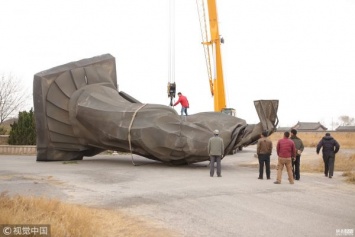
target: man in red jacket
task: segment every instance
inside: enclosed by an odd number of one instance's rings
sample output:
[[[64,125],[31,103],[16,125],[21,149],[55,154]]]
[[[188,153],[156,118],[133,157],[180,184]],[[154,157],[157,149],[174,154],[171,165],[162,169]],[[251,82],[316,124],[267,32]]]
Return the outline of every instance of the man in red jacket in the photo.
[[[292,162],[291,158],[296,156],[296,150],[294,142],[290,139],[289,138],[290,134],[289,132],[285,132],[283,138],[278,141],[277,146],[276,148],[278,157],[277,174],[277,180],[273,183],[277,184],[281,184],[282,171],[284,166],[286,166],[286,167],[288,174],[290,184],[294,184],[294,181],[292,169]]]
[[[187,99],[186,96],[182,95],[181,91],[180,93],[179,91],[178,94],[179,98],[173,106],[175,106],[179,103],[180,103],[182,107],[181,108],[181,114],[182,116],[184,112],[186,116],[188,115],[187,112],[187,108],[189,108],[189,104]]]

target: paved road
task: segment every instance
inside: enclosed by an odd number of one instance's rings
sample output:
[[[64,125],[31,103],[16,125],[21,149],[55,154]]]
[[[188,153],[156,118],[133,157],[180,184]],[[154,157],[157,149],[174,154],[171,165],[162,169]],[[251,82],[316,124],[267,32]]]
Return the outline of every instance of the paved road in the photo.
[[[272,169],[272,180],[257,180],[258,172],[256,168],[240,166],[244,163],[255,163],[254,153],[256,148],[251,146],[236,154],[225,158],[222,162],[222,178],[209,177],[208,162],[179,167],[169,166],[142,158],[134,156],[136,166],[132,165],[131,155],[100,155],[72,163],[60,162],[36,162],[34,156],[0,156],[0,192],[7,190],[11,194],[42,195],[59,198],[67,202],[81,203],[92,206],[116,209],[151,220],[155,223],[179,233],[183,236],[275,236],[336,236],[336,232],[355,231],[355,186],[344,183],[341,173],[336,173],[333,179],[326,178],[321,174],[302,174],[301,180],[292,185],[287,182],[277,185],[273,184],[277,172]],[[285,171],[282,179],[288,181]]]

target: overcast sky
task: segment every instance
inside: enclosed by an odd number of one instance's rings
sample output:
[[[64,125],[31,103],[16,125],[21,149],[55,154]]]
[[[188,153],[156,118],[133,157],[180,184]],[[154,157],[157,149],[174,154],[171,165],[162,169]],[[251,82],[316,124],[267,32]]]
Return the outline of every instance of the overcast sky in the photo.
[[[258,118],[253,104],[253,100],[268,99],[279,99],[279,126],[292,126],[299,122],[320,122],[331,129],[331,121],[337,121],[340,115],[355,117],[354,81],[355,77],[355,1],[349,0],[217,0],[220,28],[220,33],[226,41],[222,46],[222,56],[227,97],[227,106],[235,108],[239,117],[244,119],[249,123],[258,123]],[[169,46],[169,0],[88,0],[84,1],[64,0],[2,0],[0,4],[0,74],[11,73],[21,79],[25,87],[32,91],[33,75],[41,71],[70,62],[108,53],[116,57],[118,88],[145,103],[170,104],[167,95]],[[188,97],[190,104],[189,114],[213,110],[213,99],[210,92],[201,39],[197,9],[195,0],[175,0],[175,78],[177,89]],[[175,110],[180,111],[180,105]],[[30,108],[33,101],[29,101]]]

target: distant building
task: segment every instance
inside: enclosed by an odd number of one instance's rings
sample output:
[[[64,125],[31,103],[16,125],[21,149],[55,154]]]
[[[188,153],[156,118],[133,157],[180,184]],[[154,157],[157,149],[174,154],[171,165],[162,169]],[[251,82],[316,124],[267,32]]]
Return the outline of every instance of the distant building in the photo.
[[[328,129],[319,122],[298,122],[297,124],[292,127],[298,131],[304,131],[302,132],[311,131],[325,131]]]
[[[335,131],[344,132],[355,132],[355,126],[339,126],[339,127],[335,129]]]

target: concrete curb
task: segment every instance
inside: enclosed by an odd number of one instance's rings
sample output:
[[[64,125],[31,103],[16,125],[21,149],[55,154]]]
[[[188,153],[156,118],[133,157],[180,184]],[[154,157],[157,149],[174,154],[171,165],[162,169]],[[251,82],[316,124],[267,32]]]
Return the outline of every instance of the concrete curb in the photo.
[[[36,155],[37,151],[36,148],[36,146],[23,145],[0,145],[0,154],[5,155]]]

